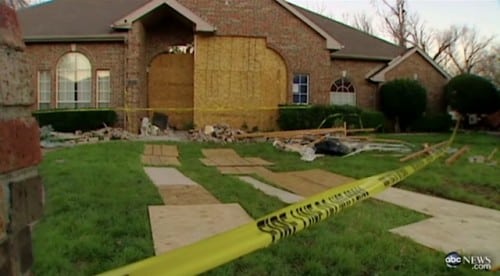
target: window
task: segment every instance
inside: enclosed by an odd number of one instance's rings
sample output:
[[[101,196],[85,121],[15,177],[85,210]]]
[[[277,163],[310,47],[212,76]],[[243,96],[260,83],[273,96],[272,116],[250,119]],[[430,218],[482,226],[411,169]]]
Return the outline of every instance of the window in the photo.
[[[309,102],[309,75],[305,74],[296,74],[293,79],[293,103],[300,104],[308,104]]]
[[[349,105],[356,106],[356,96],[355,89],[351,82],[346,78],[344,77],[334,82],[332,86],[331,85],[330,102],[331,104],[340,105]]]
[[[38,108],[41,109],[49,109],[51,106],[51,93],[52,95],[51,86],[51,75],[49,70],[42,70],[38,72]]]
[[[79,53],[69,53],[62,57],[57,67],[57,87],[58,91],[57,104],[58,108],[75,108],[90,107],[91,105],[92,86],[91,71],[91,66],[89,60],[83,55]]]
[[[110,70],[98,70],[96,74],[97,82],[96,80],[97,106],[100,107],[109,107],[111,94]]]

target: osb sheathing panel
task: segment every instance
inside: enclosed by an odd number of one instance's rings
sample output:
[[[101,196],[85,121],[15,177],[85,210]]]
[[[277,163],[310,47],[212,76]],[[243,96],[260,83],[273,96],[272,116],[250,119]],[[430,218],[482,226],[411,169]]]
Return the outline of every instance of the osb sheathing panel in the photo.
[[[169,125],[179,128],[184,128],[189,124],[193,122],[193,111],[191,110],[193,106],[193,76],[194,56],[190,54],[161,54],[152,61],[149,71],[148,94],[149,108],[180,109],[189,109],[187,110],[172,110],[158,111],[169,116]]]
[[[154,247],[156,255],[167,252],[171,250],[185,246],[238,227],[252,221],[251,218],[239,204],[208,204],[204,205],[178,205],[156,206],[149,206],[149,211]]]
[[[277,53],[266,47],[266,40],[261,38],[225,37],[212,37],[196,36],[195,66],[194,81],[194,104],[195,108],[194,117],[195,125],[200,126],[218,123],[225,123],[239,128],[245,125],[250,128],[257,127],[261,130],[269,130],[277,128],[276,122],[278,115],[278,110],[255,110],[259,108],[276,108],[280,104],[286,103],[287,75],[285,62]]]

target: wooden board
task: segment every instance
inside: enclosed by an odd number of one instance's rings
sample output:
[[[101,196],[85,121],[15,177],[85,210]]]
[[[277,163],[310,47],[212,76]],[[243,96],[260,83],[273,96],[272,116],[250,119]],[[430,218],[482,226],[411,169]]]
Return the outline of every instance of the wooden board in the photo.
[[[220,203],[214,196],[203,187],[199,185],[174,185],[168,186],[158,187],[159,192],[163,200],[166,205],[188,205],[211,204],[216,204]]]
[[[308,181],[316,183],[322,186],[326,189],[339,186],[355,181],[356,179],[329,172],[324,170],[318,169],[312,169],[314,170],[299,171],[295,172],[291,172],[292,174],[297,176]]]
[[[165,109],[169,110],[158,111],[164,114],[168,115],[168,124],[177,128],[184,128],[189,124],[193,122],[193,110],[171,110],[174,109],[192,109],[194,105],[194,55],[188,54],[162,54],[155,57],[149,66],[148,81],[148,103],[150,108]]]
[[[240,128],[245,124],[250,129],[257,127],[262,130],[277,129],[278,105],[286,103],[289,82],[288,73],[284,59],[273,50],[267,47],[266,38],[208,36],[196,35],[195,68],[195,83],[194,104],[196,109],[194,115],[195,124],[199,126],[210,125],[217,123],[226,123],[235,128]]]
[[[157,156],[151,155],[147,156],[143,155],[142,157],[141,155],[141,161],[143,165],[152,166],[180,166],[181,164],[177,158],[175,157],[171,157]]]
[[[238,153],[232,149],[202,149],[202,153],[205,157],[209,158],[228,157],[239,157]]]
[[[156,256],[174,249],[179,248],[227,231],[252,221],[250,217],[239,204],[210,204],[204,205],[148,206],[155,252]]]
[[[237,167],[246,166],[261,166],[272,165],[273,163],[267,161],[260,158],[254,157],[249,157],[243,158],[238,155],[233,149],[202,149],[203,155],[207,157],[199,160],[206,166],[216,166],[220,167],[227,166],[239,166]]]
[[[227,167],[217,167],[218,171],[222,174],[233,175],[248,175],[255,174],[259,169],[259,167],[249,166],[241,167],[235,166],[229,167],[225,166]]]

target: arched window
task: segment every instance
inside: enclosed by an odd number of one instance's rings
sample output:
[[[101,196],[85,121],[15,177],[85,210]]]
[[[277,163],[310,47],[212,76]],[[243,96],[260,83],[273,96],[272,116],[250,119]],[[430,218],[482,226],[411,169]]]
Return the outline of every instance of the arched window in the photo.
[[[355,89],[353,85],[347,78],[343,77],[335,81],[331,86],[330,101],[331,104],[340,105],[351,105],[356,106],[356,94]]]
[[[57,104],[58,108],[76,108],[89,107],[91,106],[92,92],[92,80],[91,65],[88,59],[83,54],[77,53],[68,53],[61,58],[57,66]]]

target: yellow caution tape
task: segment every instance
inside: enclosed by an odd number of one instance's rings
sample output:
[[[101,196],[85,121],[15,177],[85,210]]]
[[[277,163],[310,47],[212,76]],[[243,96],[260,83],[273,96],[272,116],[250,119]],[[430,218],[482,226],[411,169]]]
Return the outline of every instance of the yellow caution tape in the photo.
[[[86,111],[108,111],[115,110],[113,111],[134,112],[154,111],[173,112],[189,112],[193,111],[206,112],[231,112],[254,111],[267,111],[289,109],[305,109],[310,108],[310,106],[300,105],[295,106],[282,106],[260,107],[254,107],[250,108],[244,107],[218,108],[204,108],[184,107],[180,107],[146,108],[117,107],[113,108],[88,108],[66,109],[59,109],[43,110],[35,111],[38,113],[65,112]]]
[[[401,168],[362,179],[321,193],[267,215],[255,221],[229,231],[181,248],[156,256],[101,274],[109,276],[160,275],[194,275],[202,273],[238,258],[268,246],[324,220],[359,202],[369,198],[379,193],[401,181],[423,168],[445,154],[447,149],[454,139],[458,126],[458,122],[455,130],[449,140],[447,146],[426,157]]]

